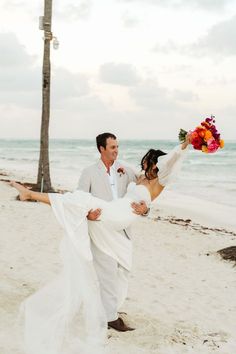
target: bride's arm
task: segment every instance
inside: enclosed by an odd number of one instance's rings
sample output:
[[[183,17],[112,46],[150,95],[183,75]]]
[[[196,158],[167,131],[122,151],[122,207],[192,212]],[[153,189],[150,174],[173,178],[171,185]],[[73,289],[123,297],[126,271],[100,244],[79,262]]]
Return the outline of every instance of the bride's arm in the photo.
[[[171,151],[166,155],[160,157],[157,166],[159,170],[158,175],[158,180],[160,184],[160,185],[165,186],[174,179],[180,170],[185,156],[187,151],[187,146],[189,145],[190,141],[189,135],[186,136],[186,141],[180,145],[177,146]]]
[[[51,205],[49,197],[47,193],[42,193],[38,192],[30,191],[30,200],[32,200],[42,202],[46,204],[47,204]]]
[[[186,154],[186,151],[185,151],[189,144],[189,138],[187,135],[185,142],[184,142],[180,145],[176,146],[173,150],[168,153],[167,155],[163,156],[163,161],[165,161],[166,167],[172,168],[178,161],[181,158]]]

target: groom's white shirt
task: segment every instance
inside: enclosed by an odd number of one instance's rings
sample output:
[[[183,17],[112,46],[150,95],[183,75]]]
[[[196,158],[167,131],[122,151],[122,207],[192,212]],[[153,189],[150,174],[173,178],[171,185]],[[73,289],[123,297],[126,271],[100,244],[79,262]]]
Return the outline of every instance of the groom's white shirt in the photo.
[[[118,199],[117,184],[116,171],[115,164],[116,166],[115,161],[110,168],[109,174],[106,170],[107,175],[111,188],[113,199],[114,200]],[[104,167],[106,168],[105,165]]]
[[[127,273],[130,270],[132,258],[132,245],[130,239],[130,230],[115,233],[100,227],[99,221],[89,221],[89,231],[92,242],[92,251],[100,284],[102,299],[107,315],[108,322],[116,319],[118,309],[126,297],[128,280]],[[79,180],[78,189],[89,192],[94,196],[107,201],[111,201],[116,197],[121,198],[125,195],[129,183],[136,180],[135,172],[129,167],[116,160],[112,166],[109,176],[101,159],[98,162],[84,169]],[[124,173],[118,172],[120,167],[124,168]],[[111,187],[112,177],[114,182]]]

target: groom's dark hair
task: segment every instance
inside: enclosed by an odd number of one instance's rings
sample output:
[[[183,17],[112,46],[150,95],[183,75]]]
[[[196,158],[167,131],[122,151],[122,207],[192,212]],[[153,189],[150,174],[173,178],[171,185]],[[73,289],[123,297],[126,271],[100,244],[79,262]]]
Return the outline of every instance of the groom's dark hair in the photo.
[[[116,136],[114,134],[110,133],[103,133],[101,134],[96,137],[96,142],[99,153],[100,151],[101,153],[100,149],[101,145],[104,149],[106,149],[107,141],[108,138],[116,139]]]

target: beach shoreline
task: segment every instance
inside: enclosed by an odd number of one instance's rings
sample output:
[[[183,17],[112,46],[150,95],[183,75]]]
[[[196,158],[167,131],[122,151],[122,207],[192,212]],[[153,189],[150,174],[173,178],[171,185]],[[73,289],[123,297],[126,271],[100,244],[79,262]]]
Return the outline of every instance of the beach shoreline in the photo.
[[[205,207],[203,201],[203,212],[195,216],[194,205],[197,209],[200,204],[189,205],[185,208],[180,208],[173,202],[176,197],[168,191],[159,202],[155,203],[149,216],[140,218],[133,228],[133,241],[134,247],[133,268],[131,272],[128,297],[121,311],[128,313],[122,315],[127,322],[137,329],[131,333],[119,333],[112,330],[108,331],[109,336],[106,353],[119,354],[126,352],[130,354],[234,354],[236,350],[235,319],[236,314],[235,283],[235,269],[232,262],[225,261],[216,253],[220,249],[236,245],[235,229],[233,222],[227,227],[227,220],[223,222],[224,208],[220,206],[221,223],[215,209],[211,218],[201,218],[206,212],[204,208],[210,212],[209,206]],[[59,245],[63,233],[48,206],[38,203],[19,202],[15,198],[18,193],[4,181],[0,181],[1,209],[0,219],[1,223],[1,268],[3,272],[2,283],[1,330],[2,336],[0,346],[2,353],[15,354],[24,354],[13,340],[18,329],[13,326],[22,300],[53,278],[62,267],[58,252]],[[33,179],[23,178],[5,171],[6,175],[0,179],[13,179],[32,183]],[[219,222],[214,225],[214,217]],[[227,206],[226,213],[230,212]]]

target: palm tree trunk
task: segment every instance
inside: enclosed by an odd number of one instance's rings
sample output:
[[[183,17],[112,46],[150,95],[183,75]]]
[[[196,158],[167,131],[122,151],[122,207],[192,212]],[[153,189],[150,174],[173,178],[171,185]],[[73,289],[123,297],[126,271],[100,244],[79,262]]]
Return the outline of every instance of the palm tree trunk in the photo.
[[[42,77],[42,116],[41,123],[40,146],[40,156],[39,160],[38,171],[37,184],[36,189],[41,191],[46,192],[52,191],[51,181],[50,177],[49,158],[49,130],[50,108],[50,80],[51,76],[50,69],[50,42],[52,38],[51,28],[52,6],[52,0],[44,0],[44,49],[43,64]]]

